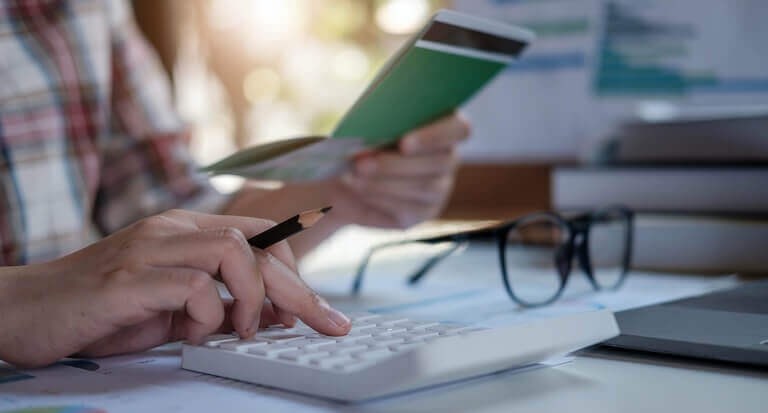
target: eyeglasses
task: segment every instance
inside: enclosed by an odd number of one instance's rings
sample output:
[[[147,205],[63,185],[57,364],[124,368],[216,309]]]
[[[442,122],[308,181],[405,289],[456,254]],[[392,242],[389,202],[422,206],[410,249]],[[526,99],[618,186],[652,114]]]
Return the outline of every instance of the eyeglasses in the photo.
[[[471,241],[494,241],[498,247],[500,268],[505,289],[511,299],[522,306],[529,307],[543,306],[552,303],[562,295],[574,265],[579,265],[594,291],[619,288],[625,280],[631,263],[634,213],[626,208],[613,207],[580,214],[566,218],[556,213],[535,213],[498,226],[452,234],[386,243],[373,247],[360,265],[352,289],[353,295],[360,292],[365,272],[373,255],[384,249],[414,243],[431,244],[452,243],[450,247],[427,261],[408,278],[408,283],[415,286],[425,275],[441,261]]]

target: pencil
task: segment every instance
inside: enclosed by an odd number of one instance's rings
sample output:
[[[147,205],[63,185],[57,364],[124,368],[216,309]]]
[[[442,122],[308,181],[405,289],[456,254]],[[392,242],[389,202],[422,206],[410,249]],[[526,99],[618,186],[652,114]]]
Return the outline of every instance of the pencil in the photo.
[[[280,223],[269,229],[249,239],[248,242],[251,246],[262,249],[265,249],[298,233],[312,226],[330,211],[333,207],[326,207],[301,213]]]

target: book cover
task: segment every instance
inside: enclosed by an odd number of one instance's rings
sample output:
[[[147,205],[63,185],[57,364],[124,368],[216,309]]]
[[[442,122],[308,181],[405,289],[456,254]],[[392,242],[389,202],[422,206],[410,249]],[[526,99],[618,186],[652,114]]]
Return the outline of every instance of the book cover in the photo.
[[[216,175],[231,174],[260,179],[289,180],[304,180],[323,179],[343,171],[350,158],[365,148],[385,147],[394,143],[404,134],[452,113],[515,60],[533,39],[533,34],[521,28],[452,11],[442,10],[435,15],[419,33],[414,36],[392,57],[342,119],[329,137],[317,136],[293,138],[247,148],[200,170]]]

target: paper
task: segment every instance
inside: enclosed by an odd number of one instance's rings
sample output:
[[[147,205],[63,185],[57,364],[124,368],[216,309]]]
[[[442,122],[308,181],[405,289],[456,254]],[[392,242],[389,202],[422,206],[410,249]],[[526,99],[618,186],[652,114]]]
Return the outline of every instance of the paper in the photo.
[[[572,159],[586,157],[596,141],[609,137],[620,123],[643,116],[647,109],[673,106],[675,110],[700,112],[715,107],[726,111],[733,107],[746,107],[768,103],[768,48],[763,40],[768,37],[768,9],[762,0],[680,0],[676,1],[650,0],[639,2],[635,0],[458,0],[454,3],[459,11],[500,19],[532,29],[538,37],[522,58],[467,105],[466,110],[474,122],[474,136],[461,151],[464,158],[480,160]]]
[[[90,362],[98,365],[98,370],[84,370],[69,366],[61,365],[30,371],[35,377],[24,382],[0,383],[0,413],[6,410],[50,406],[88,406],[105,410],[111,413],[160,412],[198,412],[203,413],[236,411],[279,412],[358,412],[364,410],[380,410],[382,406],[397,406],[399,395],[375,400],[367,403],[349,405],[194,372],[181,369],[181,345],[173,344],[141,354],[100,359]],[[412,400],[415,393],[430,398],[432,392],[440,392],[455,386],[460,386],[565,363],[569,359],[561,358],[539,364],[450,383],[406,395]]]
[[[324,139],[291,152],[263,162],[259,162],[233,168],[218,168],[214,165],[205,169],[215,174],[231,174],[251,178],[266,180],[301,181],[320,180],[339,175],[349,168],[349,160],[357,153],[361,151],[366,147],[362,139],[349,138],[345,139]]]
[[[460,11],[501,20],[532,29],[538,36],[525,53],[464,108],[473,124],[473,136],[461,148],[462,158],[484,161],[518,159],[575,159],[581,151],[584,137],[594,134],[594,97],[591,90],[592,72],[602,21],[602,0],[509,1],[483,0],[456,0],[455,7]]]
[[[47,406],[87,406],[103,409],[113,413],[155,412],[159,411],[174,412],[267,411],[292,411],[325,412],[337,411],[337,404],[259,386],[181,370],[180,345],[170,345],[143,354],[94,360],[99,366],[98,370],[90,371],[62,365],[26,372],[35,376],[33,379],[10,383],[0,383],[0,411],[12,409]]]

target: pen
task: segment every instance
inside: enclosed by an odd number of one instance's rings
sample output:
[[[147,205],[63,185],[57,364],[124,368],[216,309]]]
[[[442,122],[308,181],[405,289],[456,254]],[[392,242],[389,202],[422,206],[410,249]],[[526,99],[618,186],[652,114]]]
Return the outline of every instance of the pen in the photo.
[[[319,220],[324,217],[326,213],[330,211],[333,207],[326,207],[318,209],[304,212],[297,215],[282,222],[267,230],[248,239],[248,243],[252,246],[261,249],[265,249],[302,231],[313,226]]]

